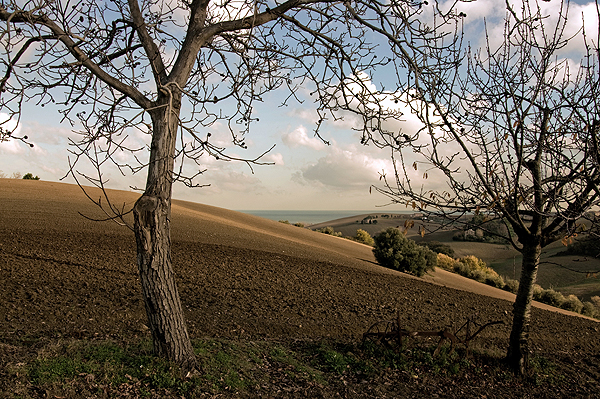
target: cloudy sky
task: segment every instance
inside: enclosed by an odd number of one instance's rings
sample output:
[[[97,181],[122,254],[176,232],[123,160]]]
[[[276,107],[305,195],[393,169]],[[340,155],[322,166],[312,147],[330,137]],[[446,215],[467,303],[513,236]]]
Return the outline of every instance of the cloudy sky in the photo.
[[[237,210],[369,210],[387,203],[386,198],[369,191],[370,186],[380,184],[379,175],[381,171],[391,172],[390,151],[360,145],[360,135],[351,129],[360,122],[350,116],[341,121],[324,125],[320,134],[331,143],[327,145],[314,136],[313,129],[318,118],[311,104],[291,104],[284,108],[277,107],[281,102],[280,94],[274,93],[264,97],[264,102],[255,107],[255,116],[261,120],[254,125],[246,141],[248,151],[237,155],[249,157],[260,154],[274,145],[273,149],[264,159],[274,164],[267,166],[255,166],[252,170],[244,163],[222,162],[206,159],[202,167],[207,170],[198,182],[210,186],[191,189],[179,184],[174,187],[174,197]],[[59,181],[68,169],[68,139],[75,136],[69,124],[61,123],[56,110],[48,106],[43,108],[26,105],[18,130],[20,135],[27,135],[35,146],[31,148],[19,142],[0,143],[0,171],[9,176],[16,172],[38,174],[42,180]],[[479,0],[460,5],[467,15],[465,31],[472,46],[482,45],[481,23],[485,17],[492,39],[501,37],[505,12],[503,0]],[[574,33],[582,27],[582,15],[586,16],[586,28],[598,30],[598,23],[595,17],[595,5],[581,0],[571,5],[568,30]],[[117,169],[106,168],[103,172],[111,188],[125,189],[144,186],[145,178],[144,173],[122,176]],[[389,129],[408,131],[417,128],[416,121],[408,116]],[[540,3],[551,20],[555,16],[560,5],[560,0],[552,0]],[[209,129],[216,139],[227,136],[226,126],[216,125]],[[564,54],[576,54],[584,43],[576,40]],[[148,138],[132,133],[129,139],[134,144],[143,144]],[[404,211],[404,206],[394,205],[385,211]],[[62,181],[74,182],[70,176]]]

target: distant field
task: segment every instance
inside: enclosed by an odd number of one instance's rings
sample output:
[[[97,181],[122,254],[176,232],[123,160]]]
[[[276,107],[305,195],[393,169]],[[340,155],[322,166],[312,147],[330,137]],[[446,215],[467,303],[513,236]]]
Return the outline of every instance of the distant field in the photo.
[[[591,259],[580,256],[553,256],[565,248],[559,241],[544,249],[536,282],[545,288],[553,288],[567,295],[574,294],[584,301],[588,301],[592,296],[600,295],[600,278],[586,278],[586,272],[595,272],[600,271],[600,259]],[[435,230],[435,225],[415,219],[415,226],[407,231],[408,236],[418,242],[429,241],[438,241],[450,245],[454,250],[457,257],[473,255],[483,260],[501,275],[513,279],[519,279],[522,259],[521,254],[509,245],[492,244],[473,242],[453,241],[452,238],[457,230],[443,230],[434,232],[421,237],[419,233],[419,227],[424,226],[427,231]],[[371,213],[322,223],[309,227],[315,229],[330,226],[345,236],[354,236],[357,229],[363,229],[373,236],[390,227],[404,228],[404,221],[410,219],[411,215],[392,215],[392,217],[382,217],[380,213]],[[367,216],[377,217],[377,223],[360,223]]]
[[[308,226],[312,230],[332,226],[336,231],[340,232],[345,236],[354,236],[357,229],[363,229],[373,236],[390,227],[398,227],[403,226],[405,220],[409,219],[411,215],[384,213],[369,213],[325,222]],[[371,221],[375,223],[361,222],[368,216],[377,217]],[[384,217],[383,215],[387,215],[389,217]]]

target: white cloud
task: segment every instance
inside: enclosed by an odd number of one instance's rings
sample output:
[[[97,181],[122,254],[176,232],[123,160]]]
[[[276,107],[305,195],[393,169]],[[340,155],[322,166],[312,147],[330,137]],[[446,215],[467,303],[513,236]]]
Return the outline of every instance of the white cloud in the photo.
[[[317,112],[313,109],[301,108],[294,108],[287,113],[288,116],[292,118],[298,118],[307,121],[307,122],[316,124],[318,120],[318,116]]]
[[[304,126],[300,126],[292,131],[282,135],[282,140],[285,145],[291,148],[306,147],[316,150],[322,150],[327,146],[317,137],[308,137],[307,130]]]
[[[21,136],[22,125],[5,113],[0,113],[0,128],[6,131],[12,132],[12,136],[19,137]],[[12,139],[7,140],[9,141],[0,142],[0,153],[11,154],[21,154],[25,152],[24,145],[20,141]]]
[[[496,0],[481,0],[470,2],[456,2],[451,0],[446,2],[443,8],[446,9],[451,5],[456,4],[457,8],[457,12],[463,12],[466,16],[465,22],[470,23],[468,22],[476,21],[480,22],[484,18],[491,20],[504,17],[506,11],[505,2]]]
[[[261,181],[257,177],[233,170],[222,169],[208,171],[201,180],[201,184],[211,184],[210,187],[205,188],[206,191],[212,194],[217,194],[231,192],[248,193],[266,190]]]
[[[282,166],[286,163],[284,163],[283,155],[280,153],[270,153],[266,155],[261,159],[267,162],[271,162],[278,166]]]
[[[356,128],[361,128],[363,121],[359,116],[355,114],[346,113],[346,114],[342,116],[338,116],[338,118],[334,120],[333,118],[329,121],[328,126],[332,126],[338,129],[345,130],[350,130]]]
[[[361,84],[356,86],[353,95],[368,94],[377,100],[377,104],[367,104],[366,106],[378,107],[384,117],[381,127],[385,133],[381,137],[378,130],[372,132],[373,138],[381,144],[389,142],[392,136],[405,141],[404,134],[410,138],[410,146],[403,147],[400,154],[395,150],[394,155],[399,174],[398,178],[402,181],[409,181],[412,187],[417,190],[423,187],[436,190],[446,186],[446,177],[440,172],[435,170],[427,161],[427,156],[432,150],[432,140],[436,139],[436,154],[440,158],[450,157],[461,151],[459,145],[453,140],[449,139],[448,134],[438,127],[442,122],[440,117],[435,115],[434,107],[412,97],[411,92],[382,92],[371,82],[366,74],[361,74],[359,78]],[[303,170],[301,174],[295,174],[293,181],[305,184],[313,182],[340,189],[353,186],[355,181],[358,186],[383,185],[379,178],[381,172],[385,173],[390,184],[394,184],[395,180],[390,148],[383,150],[373,144],[358,149],[354,147],[338,153],[331,153]],[[428,115],[430,130],[413,111],[413,109]],[[469,166],[465,159],[456,160],[463,170]],[[350,103],[358,105],[358,101],[349,98]],[[414,148],[418,148],[422,154],[417,154]]]
[[[8,114],[0,112],[0,127],[8,131],[14,131],[12,132],[18,135],[21,127],[19,123],[8,115]]]
[[[372,131],[373,139],[383,142],[389,141],[391,134],[397,137],[401,135],[408,135],[411,139],[411,144],[418,146],[428,145],[430,141],[430,134],[424,129],[425,125],[415,112],[429,114],[429,125],[439,124],[441,120],[439,116],[435,116],[433,107],[420,100],[413,98],[413,92],[380,92],[367,75],[363,73],[359,78],[361,85],[353,84],[349,86],[352,90],[347,93],[347,102],[357,109],[367,107],[377,111],[381,118],[381,127],[384,134],[383,138],[379,136],[379,130]],[[365,104],[360,104],[357,98],[364,97],[367,92],[373,98]],[[433,129],[432,133],[437,136],[441,134],[439,130]]]
[[[465,36],[475,48],[484,47],[488,42],[493,50],[502,44],[504,38],[505,20],[508,14],[505,2],[493,0],[480,0],[468,2],[460,2],[455,5],[458,12],[464,12],[467,16],[463,19]],[[557,54],[562,55],[571,54],[578,62],[585,49],[581,28],[585,26],[589,39],[596,40],[598,30],[598,18],[595,2],[572,1],[569,6],[568,14],[566,19],[563,38],[573,38],[565,47],[557,50]],[[544,27],[546,36],[551,38],[558,21],[562,9],[563,15],[566,11],[566,2],[558,1],[533,1],[529,3],[530,13],[536,13],[538,5],[543,18],[541,22]],[[516,15],[521,16],[523,11],[523,2],[519,0],[509,2]],[[454,0],[450,0],[441,5],[444,10],[455,4]],[[542,31],[537,29],[537,40],[543,43]],[[487,28],[487,36],[483,31]],[[483,24],[485,18],[485,29]]]
[[[25,151],[24,145],[19,141],[15,140],[8,140],[10,141],[2,142],[0,144],[0,153],[18,155],[23,154]]]
[[[567,25],[565,29],[565,36],[570,37],[578,33],[582,26],[584,27],[588,40],[592,40],[597,48],[598,45],[597,40],[598,40],[599,22],[595,2],[590,2],[584,5],[576,4],[571,4],[571,7],[567,21]],[[585,45],[582,34],[580,33],[578,38],[570,42],[568,48],[562,51],[575,51],[581,53],[585,51]]]
[[[345,114],[336,114],[335,117],[333,115],[329,114],[324,115],[324,121],[327,127],[332,127],[343,130],[349,130],[361,126],[362,122],[361,118],[355,114],[347,113]],[[298,118],[303,120],[316,126],[319,119],[319,116],[314,109],[296,108],[286,114],[291,118]]]
[[[375,184],[379,181],[379,175],[382,171],[391,172],[391,161],[387,159],[374,158],[362,152],[354,146],[351,146],[345,150],[333,147],[327,155],[293,175],[292,180],[298,183],[305,184],[315,184],[324,186],[335,189],[367,189],[370,185]]]
[[[211,1],[208,7],[208,11],[209,17],[212,23],[235,20],[236,19],[244,18],[253,14],[255,4],[254,0],[219,0],[215,1]]]
[[[70,137],[77,140],[78,135],[70,129],[59,126],[44,124],[34,120],[29,120],[23,123],[23,128],[22,132],[37,143],[41,145],[59,145],[66,146],[67,140]]]
[[[59,168],[52,168],[45,165],[41,165],[40,168],[51,175],[60,175],[64,174],[64,170],[63,170]]]

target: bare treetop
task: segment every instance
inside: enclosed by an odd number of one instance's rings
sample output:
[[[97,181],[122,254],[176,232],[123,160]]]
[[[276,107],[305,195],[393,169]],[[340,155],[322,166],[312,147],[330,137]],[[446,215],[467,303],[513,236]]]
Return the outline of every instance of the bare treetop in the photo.
[[[579,65],[572,65],[568,59],[559,57],[559,51],[574,39],[565,33],[567,10],[562,11],[555,25],[544,24],[544,18],[536,7],[525,7],[519,15],[509,7],[501,46],[494,47],[487,36],[487,47],[480,49],[466,47],[465,51],[439,52],[443,58],[456,60],[456,67],[445,72],[443,76],[421,76],[398,98],[422,120],[422,130],[410,140],[391,140],[385,136],[380,140],[395,150],[396,159],[410,159],[413,151],[423,155],[414,163],[397,164],[397,178],[385,191],[395,200],[414,201],[415,207],[427,212],[442,213],[454,220],[467,213],[485,212],[489,217],[516,218],[510,222],[528,231],[533,215],[554,221],[544,225],[544,237],[551,242],[575,231],[575,222],[598,201],[596,184],[600,176],[597,161],[597,130],[600,117],[597,50],[591,41]],[[429,176],[447,182],[446,189],[432,188],[428,181]],[[411,169],[423,170],[421,179],[410,178]]]
[[[0,19],[9,22],[2,31],[4,75],[0,81],[1,96],[0,107],[14,119],[19,119],[23,102],[57,106],[66,121],[80,131],[81,137],[72,150],[77,158],[93,153],[97,155],[88,159],[98,168],[103,161],[113,163],[123,170],[137,171],[148,164],[137,156],[134,164],[125,164],[113,155],[121,150],[137,154],[146,148],[129,148],[125,137],[132,128],[151,135],[151,123],[148,112],[159,107],[181,107],[178,123],[181,136],[177,155],[196,161],[205,153],[222,160],[235,159],[226,154],[224,146],[211,143],[209,128],[217,121],[225,121],[230,129],[232,145],[246,148],[245,135],[259,117],[253,113],[254,104],[274,89],[285,89],[288,94],[284,102],[305,100],[308,90],[320,117],[314,133],[326,119],[338,117],[332,112],[342,109],[357,110],[346,101],[347,84],[364,85],[360,73],[371,74],[384,65],[411,67],[426,51],[424,45],[435,34],[433,28],[424,28],[418,19],[428,2],[397,1],[389,2],[360,1],[356,2],[291,0],[277,3],[266,1],[125,1],[116,0],[75,2],[36,1],[32,2],[2,1]],[[400,57],[379,48],[391,39],[402,45],[406,53]],[[366,96],[360,99],[365,108],[377,109],[377,98]],[[366,120],[364,128],[371,128],[382,114],[380,110]],[[192,186],[191,176],[180,174],[179,179]],[[259,163],[260,156],[245,161]]]

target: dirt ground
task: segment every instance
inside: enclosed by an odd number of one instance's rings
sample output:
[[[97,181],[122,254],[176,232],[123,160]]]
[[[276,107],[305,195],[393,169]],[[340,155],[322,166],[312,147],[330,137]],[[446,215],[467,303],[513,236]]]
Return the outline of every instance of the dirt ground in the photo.
[[[173,208],[173,258],[180,292],[192,337],[291,338],[315,338],[328,337],[345,340],[359,340],[368,327],[376,321],[393,318],[398,311],[404,327],[411,330],[439,330],[453,324],[458,325],[474,314],[483,322],[498,320],[511,321],[512,302],[436,285],[377,267],[368,248],[338,239],[320,234],[215,208],[180,203]],[[0,180],[0,341],[9,342],[15,338],[32,337],[127,337],[148,335],[135,262],[135,245],[133,235],[126,227],[86,220],[77,213],[98,214],[75,186],[40,182]],[[600,324],[591,320],[534,308],[530,350],[535,354],[561,362],[585,381],[596,384],[600,379]],[[481,334],[473,346],[497,355],[504,353],[510,329],[507,325],[491,327]],[[137,196],[133,193],[121,193],[117,200],[130,204]]]

